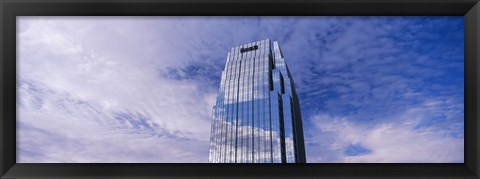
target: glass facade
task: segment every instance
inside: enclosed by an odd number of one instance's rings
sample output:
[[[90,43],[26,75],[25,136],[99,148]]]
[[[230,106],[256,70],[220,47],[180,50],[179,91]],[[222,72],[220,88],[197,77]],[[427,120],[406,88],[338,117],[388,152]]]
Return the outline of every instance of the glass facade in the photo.
[[[298,98],[296,94],[293,81],[278,43],[267,39],[234,47],[228,53],[225,68],[222,73],[221,82],[215,105],[212,111],[213,116],[211,129],[209,159],[210,163],[306,163],[302,123]]]

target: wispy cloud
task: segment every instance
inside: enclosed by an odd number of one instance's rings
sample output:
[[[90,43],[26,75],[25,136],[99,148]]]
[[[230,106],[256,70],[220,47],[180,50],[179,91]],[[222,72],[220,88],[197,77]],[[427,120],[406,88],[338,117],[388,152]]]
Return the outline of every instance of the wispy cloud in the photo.
[[[140,54],[141,49],[135,48],[136,43],[148,37],[128,39],[129,34],[135,34],[133,29],[116,30],[104,27],[116,26],[118,22],[87,24],[83,22],[42,19],[33,18],[28,27],[19,34],[20,41],[19,76],[19,130],[20,148],[26,153],[40,150],[44,154],[60,156],[39,156],[19,155],[19,162],[206,162],[208,155],[208,143],[211,114],[211,107],[214,101],[215,92],[214,88],[203,88],[201,82],[172,80],[159,75],[158,68],[168,67],[168,56],[148,54],[148,48],[145,55]],[[34,128],[50,132],[41,134],[29,132]],[[79,32],[72,29],[65,30],[59,27],[73,28],[84,24]],[[77,33],[84,32],[84,34],[76,36],[71,31]],[[132,51],[121,53],[128,48]],[[126,39],[118,39],[118,37],[127,37]],[[32,147],[26,147],[22,144],[27,144]],[[142,43],[141,47],[149,47]],[[89,153],[73,153],[71,152],[85,152]],[[92,154],[97,150],[99,154]]]
[[[463,25],[461,19],[450,17],[431,18],[427,17],[358,17],[345,19],[346,25],[331,23],[338,29],[334,36],[339,38],[328,43],[323,43],[326,47],[318,51],[316,58],[310,58],[310,64],[299,63],[291,66],[298,69],[310,69],[301,71],[299,88],[302,107],[310,118],[305,121],[318,127],[316,128],[307,128],[306,132],[309,137],[307,148],[310,158],[309,162],[463,162]],[[351,145],[363,147],[372,153],[351,157],[348,152]],[[442,33],[452,34],[442,39]]]
[[[388,122],[378,122],[374,124],[357,122],[351,119],[356,116],[335,116],[323,113],[312,116],[312,122],[315,127],[307,135],[307,139],[309,147],[307,151],[310,157],[308,162],[340,162],[395,163],[463,163],[463,151],[464,147],[463,130],[463,112],[458,110],[463,109],[463,106],[455,106],[456,102],[450,101],[428,101],[405,110],[400,111],[392,115],[382,117],[382,120]]]

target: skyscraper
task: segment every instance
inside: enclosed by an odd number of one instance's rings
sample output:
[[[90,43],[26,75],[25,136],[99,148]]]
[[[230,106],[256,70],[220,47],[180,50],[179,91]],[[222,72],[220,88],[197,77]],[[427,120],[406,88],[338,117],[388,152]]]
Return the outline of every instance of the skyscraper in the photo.
[[[222,73],[221,82],[215,106],[213,106],[209,158],[209,163],[306,163],[302,123],[299,102],[291,75],[277,41],[273,42],[267,39],[234,47],[229,51],[225,67]]]

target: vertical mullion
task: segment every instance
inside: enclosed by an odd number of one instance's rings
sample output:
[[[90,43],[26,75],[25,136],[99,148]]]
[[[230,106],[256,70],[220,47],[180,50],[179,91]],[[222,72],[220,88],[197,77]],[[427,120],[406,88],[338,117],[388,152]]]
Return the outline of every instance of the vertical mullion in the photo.
[[[232,94],[232,102],[233,100],[232,107],[232,113],[230,119],[231,119],[230,132],[229,149],[229,153],[230,153],[228,157],[230,162],[231,163],[235,161],[235,155],[234,151],[235,149],[235,145],[234,138],[236,130],[234,128],[235,125],[234,122],[236,119],[237,107],[238,99],[237,101],[238,91],[238,78],[240,71],[239,59],[237,58],[234,63],[234,74],[232,80],[233,87]]]
[[[246,163],[247,161],[248,163],[247,157],[248,159],[248,127],[249,109],[248,111],[249,102],[247,99],[248,93],[248,89],[247,91],[249,79],[248,78],[248,60],[244,58],[243,59],[243,64],[246,68],[246,69],[243,74],[244,76],[243,81],[244,79],[243,88],[243,93],[244,93],[243,97],[242,97],[244,101],[243,106],[243,112],[244,116],[243,120],[242,137],[242,162]]]
[[[252,163],[254,161],[250,160],[252,159],[253,151],[251,150],[252,144],[253,142],[251,137],[253,134],[251,130],[250,129],[252,126],[252,117],[253,117],[251,108],[252,104],[251,105],[251,100],[249,100],[251,93],[249,88],[251,83],[251,79],[249,76],[250,71],[249,71],[246,76],[247,80],[248,81],[246,85],[247,95],[248,104],[247,109],[247,125],[246,129],[247,133],[246,137],[247,143],[247,148],[246,146],[247,152],[247,157],[246,159],[248,163]],[[251,63],[250,56],[248,52],[247,53],[246,51],[244,60],[246,61],[247,67],[247,68],[251,69],[250,65]]]

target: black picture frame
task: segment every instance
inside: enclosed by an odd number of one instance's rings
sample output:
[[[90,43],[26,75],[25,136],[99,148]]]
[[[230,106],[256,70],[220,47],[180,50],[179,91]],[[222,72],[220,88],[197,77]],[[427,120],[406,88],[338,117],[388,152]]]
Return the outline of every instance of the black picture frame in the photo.
[[[269,1],[263,0],[145,0],[138,1],[130,0],[87,0],[83,1],[73,0],[0,0],[1,39],[0,84],[0,178],[7,178],[134,178],[268,178],[423,178],[480,178],[479,151],[479,88],[480,30],[480,4],[478,0],[411,0],[407,1],[397,0],[388,1],[368,0],[300,0],[296,1],[278,0]],[[395,15],[404,16],[419,15],[426,16],[443,15],[464,16],[465,60],[464,66],[465,72],[465,159],[463,164],[322,164],[296,164],[292,165],[282,164],[277,165],[261,164],[102,164],[54,164],[16,163],[16,16],[174,16],[206,16],[269,15],[336,16]]]

